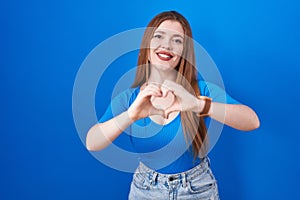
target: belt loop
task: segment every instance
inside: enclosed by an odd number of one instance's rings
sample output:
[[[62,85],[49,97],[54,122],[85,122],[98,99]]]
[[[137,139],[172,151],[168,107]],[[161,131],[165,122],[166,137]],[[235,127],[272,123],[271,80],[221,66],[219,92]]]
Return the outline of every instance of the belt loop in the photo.
[[[185,188],[187,185],[187,180],[186,175],[187,174],[183,173],[182,182],[182,186]]]
[[[206,157],[207,162],[209,167],[211,167],[210,159],[206,156],[205,159]]]
[[[158,174],[155,172],[153,172],[152,179],[150,181],[151,185],[155,185],[157,176]]]
[[[207,164],[208,167],[210,167],[210,161],[208,157],[206,156],[202,158],[201,159],[201,163],[206,164]]]

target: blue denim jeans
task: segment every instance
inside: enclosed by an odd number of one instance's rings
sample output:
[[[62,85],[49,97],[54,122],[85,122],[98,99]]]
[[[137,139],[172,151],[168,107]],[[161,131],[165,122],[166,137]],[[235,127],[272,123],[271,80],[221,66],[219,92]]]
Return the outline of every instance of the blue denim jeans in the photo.
[[[219,200],[219,197],[216,179],[215,178],[210,168],[210,162],[208,157],[204,157],[200,164],[193,168],[187,171],[175,174],[162,174],[155,171],[149,168],[142,163],[140,163],[133,176],[133,179],[130,187],[129,200],[142,200],[147,199],[152,200]]]

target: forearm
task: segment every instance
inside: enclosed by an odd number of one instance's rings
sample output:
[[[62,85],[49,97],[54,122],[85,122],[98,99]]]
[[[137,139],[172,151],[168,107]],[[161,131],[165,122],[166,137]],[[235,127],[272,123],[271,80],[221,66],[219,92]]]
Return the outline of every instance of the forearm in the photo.
[[[253,130],[259,127],[260,123],[258,117],[254,111],[249,107],[245,105],[237,104],[225,104],[221,103],[213,102],[209,111],[210,117],[220,122],[239,130],[248,131]]]
[[[86,146],[88,150],[92,151],[96,151],[104,149],[106,147],[114,141],[129,125],[133,123],[133,121],[128,115],[127,110],[119,115],[103,123],[99,123],[93,126],[88,132],[86,139]]]

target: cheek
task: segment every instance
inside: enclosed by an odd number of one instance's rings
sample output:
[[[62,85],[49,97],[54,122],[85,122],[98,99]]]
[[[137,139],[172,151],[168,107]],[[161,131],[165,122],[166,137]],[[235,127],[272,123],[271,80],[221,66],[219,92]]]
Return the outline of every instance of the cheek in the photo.
[[[178,45],[173,45],[173,52],[176,53],[176,54],[181,56],[184,48],[183,45],[184,44],[176,44]]]
[[[155,55],[154,50],[154,49],[150,47],[148,54],[148,59],[151,63],[152,62],[154,58],[154,53]]]
[[[178,51],[178,55],[182,56],[183,52],[183,46],[180,46],[180,47]]]
[[[159,45],[158,41],[154,40],[151,40],[150,45],[151,50],[152,49],[157,47]]]
[[[182,57],[183,51],[183,47],[178,47],[180,48],[176,49],[175,54],[176,52],[177,57],[176,55],[177,59],[180,59]]]

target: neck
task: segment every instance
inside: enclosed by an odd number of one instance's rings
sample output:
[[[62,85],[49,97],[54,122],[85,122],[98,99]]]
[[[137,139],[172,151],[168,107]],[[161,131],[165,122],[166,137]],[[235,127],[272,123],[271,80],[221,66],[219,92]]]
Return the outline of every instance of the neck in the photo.
[[[173,69],[169,70],[160,70],[153,66],[150,66],[150,71],[149,80],[147,81],[161,84],[166,80],[170,80],[175,82],[177,77],[177,71]]]

